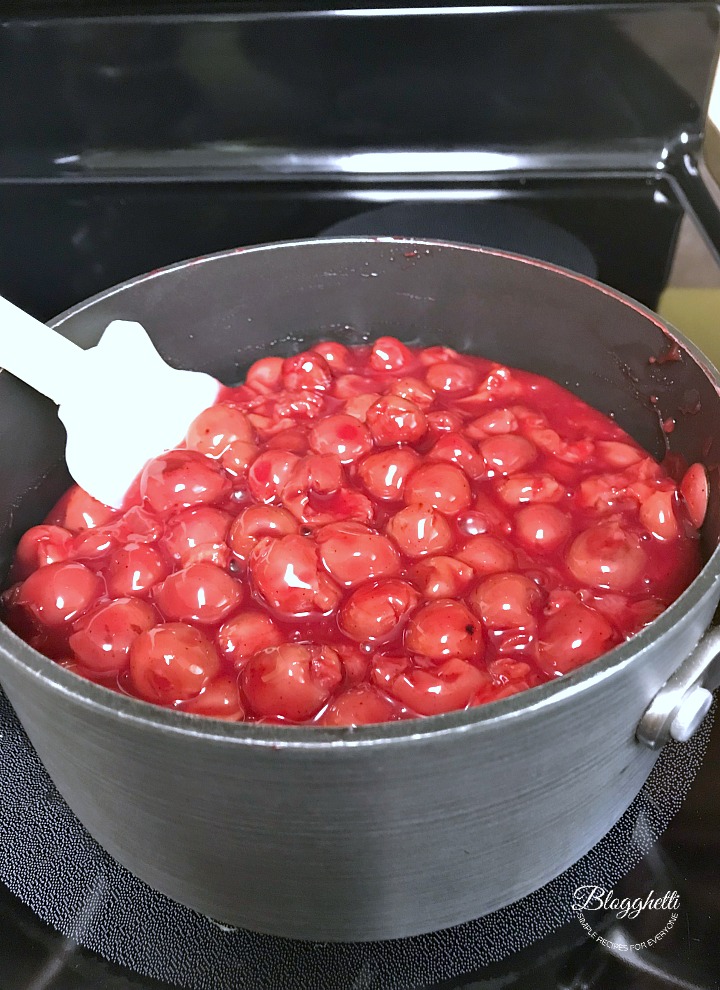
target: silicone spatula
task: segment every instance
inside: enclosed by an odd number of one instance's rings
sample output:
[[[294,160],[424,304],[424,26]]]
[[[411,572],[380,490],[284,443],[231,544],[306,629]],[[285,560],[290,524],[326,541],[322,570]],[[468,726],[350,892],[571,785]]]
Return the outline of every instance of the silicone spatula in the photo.
[[[96,346],[84,350],[0,296],[0,367],[58,403],[58,414],[67,432],[66,461],[72,478],[92,496],[108,506],[119,508],[130,486],[148,460],[181,443],[192,420],[217,399],[219,382],[205,373],[173,369],[161,358],[141,324],[117,319],[108,325]]]

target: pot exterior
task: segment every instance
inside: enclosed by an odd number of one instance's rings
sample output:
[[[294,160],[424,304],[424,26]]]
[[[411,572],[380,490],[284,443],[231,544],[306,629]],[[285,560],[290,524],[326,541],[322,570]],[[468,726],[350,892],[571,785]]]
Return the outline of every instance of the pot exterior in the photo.
[[[169,896],[225,922],[287,937],[347,941],[399,937],[454,925],[500,907],[543,885],[584,854],[616,822],[642,786],[657,755],[635,741],[635,727],[656,691],[692,649],[712,617],[719,593],[717,553],[681,600],[628,645],[560,681],[493,706],[388,729],[324,730],[235,726],[164,712],[79,681],[0,628],[0,679],[42,761],[69,805],[98,841],[132,872]],[[610,414],[657,456],[664,451],[661,418],[676,418],[669,444],[690,461],[714,457],[720,441],[720,404],[714,372],[686,353],[683,361],[655,364],[669,345],[666,329],[639,308],[586,281],[525,260],[472,249],[408,241],[358,240],[284,245],[202,259],[134,281],[85,304],[56,321],[64,333],[87,347],[113,318],[139,319],[170,363],[205,370],[230,383],[259,355],[299,350],[311,340],[330,336],[351,344],[389,332],[410,342],[443,343],[548,375]],[[20,464],[12,443],[0,441],[0,473],[12,481],[0,489],[0,572],[22,530],[41,520],[67,479],[53,471],[63,447],[52,406],[0,374],[0,407],[9,437],[23,436],[26,450]],[[714,486],[704,537],[707,557],[718,544],[718,499]]]
[[[400,937],[453,925],[492,911],[542,886],[578,859],[614,825],[640,789],[658,755],[636,742],[633,731],[652,695],[691,649],[711,617],[714,603],[710,599],[674,627],[664,639],[613,672],[534,710],[458,729],[367,745],[255,746],[236,741],[168,731],[161,726],[114,717],[46,684],[18,665],[3,663],[3,684],[37,752],[67,802],[95,838],[129,870],[169,896],[226,923],[295,938],[353,941]]]

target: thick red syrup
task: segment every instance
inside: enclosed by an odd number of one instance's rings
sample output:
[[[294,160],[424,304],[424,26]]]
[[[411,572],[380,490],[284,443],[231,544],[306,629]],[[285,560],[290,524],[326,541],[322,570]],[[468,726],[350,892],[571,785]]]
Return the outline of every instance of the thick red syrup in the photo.
[[[4,620],[38,650],[86,678],[157,704],[231,720],[339,725],[386,721],[447,712],[505,697],[563,675],[626,640],[663,611],[690,583],[701,568],[697,533],[707,501],[705,472],[696,464],[676,481],[611,420],[549,380],[440,347],[412,350],[393,338],[353,350],[329,341],[291,358],[264,358],[190,426],[185,446],[149,462],[119,513],[95,502],[76,486],[61,499],[44,524],[27,531],[17,548],[13,585],[3,596]]]

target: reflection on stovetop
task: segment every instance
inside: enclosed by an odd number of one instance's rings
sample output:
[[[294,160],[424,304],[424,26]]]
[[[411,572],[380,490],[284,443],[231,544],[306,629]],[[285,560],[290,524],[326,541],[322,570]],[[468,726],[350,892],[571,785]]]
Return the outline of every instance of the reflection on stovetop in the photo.
[[[634,899],[652,892],[677,891],[680,904],[676,923],[652,948],[623,950],[616,946],[636,944],[657,934],[658,923],[649,911],[633,919],[620,920],[612,910],[586,914],[600,942],[586,933],[575,921],[500,963],[440,984],[424,984],[423,990],[587,990],[718,990],[720,986],[720,807],[714,798],[720,758],[720,724],[714,726],[707,754],[684,805],[659,842],[614,889],[615,897]],[[171,985],[139,976],[105,961],[52,930],[0,885],[0,929],[3,945],[0,990],[164,990]],[[346,985],[358,990],[377,986],[371,972],[357,972]],[[237,987],[253,987],[252,975],[239,973]],[[88,891],[89,911],[94,892]]]

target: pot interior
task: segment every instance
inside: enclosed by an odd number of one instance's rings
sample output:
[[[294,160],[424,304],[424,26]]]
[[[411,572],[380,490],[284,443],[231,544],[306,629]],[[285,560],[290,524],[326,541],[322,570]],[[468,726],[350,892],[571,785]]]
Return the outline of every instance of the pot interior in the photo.
[[[720,460],[720,400],[717,373],[687,340],[668,330],[647,310],[582,276],[574,276],[530,260],[475,248],[402,239],[356,239],[298,242],[234,251],[191,261],[124,283],[67,312],[53,323],[62,333],[83,346],[92,346],[112,319],[140,320],[170,364],[207,371],[227,383],[235,383],[258,356],[291,354],[324,337],[355,345],[387,333],[412,344],[444,344],[550,377],[614,419],[659,460],[669,451],[706,464],[711,478],[710,510],[701,536],[706,560],[718,544],[720,531],[718,464]],[[64,432],[51,402],[5,373],[0,373],[0,585],[5,580],[14,549],[22,532],[41,520],[70,482],[63,460]],[[661,425],[671,420],[673,427],[669,435]]]

